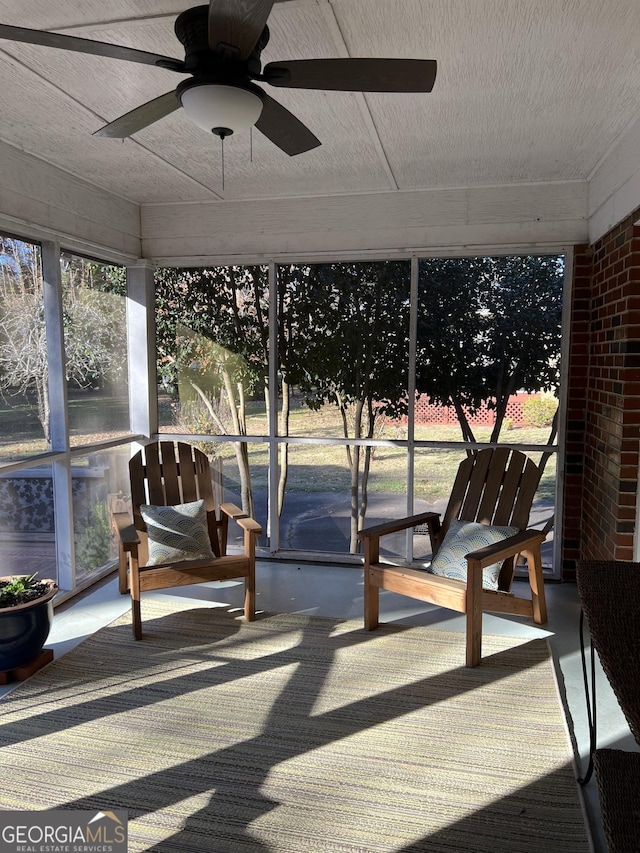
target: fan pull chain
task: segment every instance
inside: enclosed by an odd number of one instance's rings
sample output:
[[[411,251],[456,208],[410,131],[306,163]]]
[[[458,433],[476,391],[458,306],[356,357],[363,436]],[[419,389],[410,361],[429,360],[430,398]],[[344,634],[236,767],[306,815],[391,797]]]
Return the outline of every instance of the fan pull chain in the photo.
[[[253,135],[252,131],[253,129],[251,126],[250,128],[250,163],[254,162],[253,161]]]
[[[221,140],[221,158],[222,180],[222,191],[224,191],[225,185],[225,174],[224,151],[224,141],[225,137],[231,135],[233,131],[224,127],[214,127],[211,132],[219,136]]]
[[[225,188],[225,172],[224,149],[224,135],[221,135],[221,160],[222,182],[222,192]]]

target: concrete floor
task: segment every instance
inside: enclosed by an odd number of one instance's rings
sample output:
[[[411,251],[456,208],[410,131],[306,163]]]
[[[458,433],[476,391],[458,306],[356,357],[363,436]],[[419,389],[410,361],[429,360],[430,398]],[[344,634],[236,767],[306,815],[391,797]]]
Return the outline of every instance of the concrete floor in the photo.
[[[580,774],[587,766],[589,743],[579,637],[580,606],[575,584],[546,583],[549,622],[543,629],[516,617],[484,614],[484,633],[549,638],[557,670],[559,686],[567,714],[568,728],[575,745]],[[259,560],[257,568],[258,606],[263,611],[301,613],[312,615],[360,619],[362,615],[362,571],[356,567]],[[52,630],[47,645],[57,657],[128,609],[128,597],[118,595],[116,580],[113,576],[97,588],[57,609]],[[390,593],[381,592],[381,620],[431,626],[435,628],[464,631],[464,616]],[[605,677],[597,665],[597,684],[598,745],[633,750],[638,749]],[[204,585],[151,594],[205,599],[241,607],[243,590],[240,583],[229,582],[223,585]],[[601,826],[596,780],[592,778],[588,785],[581,789],[595,853],[606,853],[607,849]],[[14,685],[0,687],[0,696],[6,694]]]

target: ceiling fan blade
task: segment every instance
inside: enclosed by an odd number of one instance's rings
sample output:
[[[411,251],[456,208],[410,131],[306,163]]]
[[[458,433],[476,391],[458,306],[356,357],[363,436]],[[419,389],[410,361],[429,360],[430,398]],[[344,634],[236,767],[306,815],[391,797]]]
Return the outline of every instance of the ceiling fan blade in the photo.
[[[171,70],[185,73],[184,62],[181,60],[118,45],[39,30],[0,24],[0,39],[40,45],[83,53],[136,62],[165,68]]]
[[[436,60],[365,58],[335,58],[286,61],[268,63],[263,70],[264,80],[275,87],[367,92],[431,92],[435,81],[437,66]]]
[[[291,156],[305,152],[322,144],[305,125],[277,101],[263,92],[262,96],[264,104],[260,117],[254,126],[284,152]]]
[[[92,135],[114,138],[126,138],[177,110],[181,105],[174,90],[145,103],[125,114],[96,131]]]
[[[238,49],[240,59],[247,59],[251,54],[265,26],[275,0],[210,0],[209,9],[209,44],[212,50],[219,52],[221,46],[231,46]]]

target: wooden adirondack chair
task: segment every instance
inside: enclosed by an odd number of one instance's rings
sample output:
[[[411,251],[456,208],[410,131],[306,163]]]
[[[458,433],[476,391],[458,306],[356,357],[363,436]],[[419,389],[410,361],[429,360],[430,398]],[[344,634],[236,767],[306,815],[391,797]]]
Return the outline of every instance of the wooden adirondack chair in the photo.
[[[442,522],[439,513],[428,512],[362,529],[358,535],[364,544],[364,617],[366,630],[376,629],[379,619],[379,590],[383,589],[466,613],[466,666],[473,667],[481,663],[482,611],[514,614],[531,618],[538,624],[546,623],[547,618],[541,559],[541,545],[546,537],[542,531],[526,529],[533,500],[541,474],[537,466],[521,452],[504,448],[489,448],[472,454],[461,463]],[[438,552],[453,520],[517,528],[517,532],[501,541],[466,554],[467,574],[466,581],[431,574],[426,570],[388,564],[380,562],[380,538],[388,534],[427,524],[434,558]],[[519,555],[526,557],[531,598],[517,597],[510,591]],[[496,591],[483,588],[483,569],[501,562]]]
[[[260,525],[232,503],[222,503],[216,508],[214,501],[209,461],[203,452],[183,442],[162,441],[147,445],[130,459],[129,466],[133,521],[128,513],[114,513],[113,518],[119,539],[119,589],[122,594],[131,593],[133,630],[136,639],[142,639],[140,599],[144,591],[241,577],[245,579],[244,614],[249,622],[255,618],[255,555],[256,539],[262,532]],[[149,541],[148,528],[143,515],[157,508],[188,504],[204,500],[204,538],[210,543],[210,556],[158,562],[148,566],[150,543],[153,551],[155,543]],[[226,555],[229,518],[234,520],[244,530],[244,552],[237,555]]]

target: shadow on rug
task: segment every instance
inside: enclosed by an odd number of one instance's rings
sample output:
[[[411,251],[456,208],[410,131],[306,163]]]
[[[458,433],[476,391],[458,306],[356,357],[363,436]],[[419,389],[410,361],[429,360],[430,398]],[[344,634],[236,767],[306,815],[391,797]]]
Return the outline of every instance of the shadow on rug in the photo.
[[[466,851],[470,853],[575,853],[589,849],[572,763],[572,756],[547,641],[484,636],[482,665],[475,669],[462,668],[465,635],[420,627],[384,626],[370,634],[359,623],[292,615],[269,615],[248,624],[229,609],[146,600],[143,642],[133,641],[128,615],[101,630],[17,688],[0,702],[0,741],[4,756],[0,809],[126,809],[129,816],[129,850],[167,853],[407,853]]]

